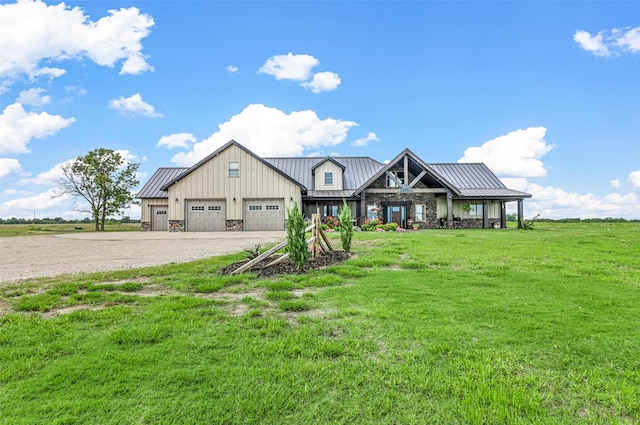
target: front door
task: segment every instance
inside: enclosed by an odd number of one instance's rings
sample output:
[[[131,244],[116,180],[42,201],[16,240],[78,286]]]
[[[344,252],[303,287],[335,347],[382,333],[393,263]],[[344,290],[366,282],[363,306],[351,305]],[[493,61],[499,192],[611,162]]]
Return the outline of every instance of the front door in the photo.
[[[387,206],[386,222],[389,223],[393,222],[397,223],[399,227],[406,227],[406,205],[403,204],[399,205],[391,205]]]

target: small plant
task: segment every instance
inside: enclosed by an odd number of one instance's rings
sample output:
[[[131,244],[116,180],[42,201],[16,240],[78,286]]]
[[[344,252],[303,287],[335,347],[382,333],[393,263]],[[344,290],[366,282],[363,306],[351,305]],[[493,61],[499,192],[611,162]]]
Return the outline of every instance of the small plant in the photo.
[[[260,244],[258,244],[253,247],[248,249],[244,249],[245,255],[246,260],[251,260],[257,258],[261,253],[262,248]]]
[[[367,218],[361,226],[361,230],[364,231],[375,231],[378,225],[382,223],[381,222],[377,217],[375,218]]]
[[[464,206],[464,208],[463,206],[464,211],[469,212],[473,209],[472,208],[469,202],[467,202]]]
[[[289,259],[299,271],[302,269],[310,255],[307,248],[305,228],[306,228],[306,224],[302,215],[295,201],[292,208],[287,210],[288,215],[287,218],[287,243],[286,251],[289,255]]]
[[[328,216],[324,221],[323,226],[323,230],[330,229],[338,229],[340,226],[340,222],[338,218],[332,216]],[[325,225],[327,229],[324,229]]]
[[[353,226],[351,209],[344,200],[342,208],[339,215],[340,223],[340,236],[343,249],[346,253],[350,251],[353,235]]]
[[[523,220],[522,223],[522,229],[525,230],[533,230],[535,226],[535,224],[533,221],[527,220]]]

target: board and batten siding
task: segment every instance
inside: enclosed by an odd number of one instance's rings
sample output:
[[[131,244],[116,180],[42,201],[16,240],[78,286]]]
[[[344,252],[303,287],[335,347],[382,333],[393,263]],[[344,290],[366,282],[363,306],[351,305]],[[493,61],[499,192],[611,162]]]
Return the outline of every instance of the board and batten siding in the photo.
[[[315,176],[314,181],[314,190],[320,191],[321,190],[343,190],[343,170],[338,165],[331,161],[325,161],[324,163],[315,168],[314,172]],[[325,172],[333,172],[333,185],[325,185]]]
[[[243,220],[243,198],[274,198],[283,199],[287,209],[292,207],[294,201],[301,206],[301,191],[299,186],[242,149],[232,145],[176,183],[169,187],[169,220],[185,220],[185,201],[189,199],[226,199],[227,220]],[[228,177],[229,162],[239,161],[239,177]]]
[[[141,222],[151,222],[151,205],[160,205],[164,206],[169,205],[168,198],[143,198],[141,201]]]

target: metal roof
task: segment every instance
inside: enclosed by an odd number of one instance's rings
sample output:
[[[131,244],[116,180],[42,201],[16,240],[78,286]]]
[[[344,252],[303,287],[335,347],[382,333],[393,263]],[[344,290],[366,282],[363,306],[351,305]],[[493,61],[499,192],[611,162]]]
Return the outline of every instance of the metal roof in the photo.
[[[354,190],[323,190],[319,191],[308,191],[305,198],[311,198],[320,200],[321,199],[336,199],[349,198],[353,197]]]
[[[166,184],[180,175],[189,169],[185,167],[164,167],[157,170],[138,193],[135,197],[140,198],[168,198],[168,192],[160,189]]]
[[[431,168],[435,170],[443,177],[459,190],[461,197],[495,197],[499,198],[512,197],[519,198],[532,196],[527,193],[509,189],[499,179],[484,163],[447,163],[445,164],[429,164]]]
[[[359,187],[385,165],[369,157],[331,157],[331,160],[344,167],[343,178],[343,190],[354,190]],[[327,157],[305,157],[303,158],[264,158],[264,160],[299,182],[307,188],[311,190],[314,186],[312,170],[319,164],[327,160]]]

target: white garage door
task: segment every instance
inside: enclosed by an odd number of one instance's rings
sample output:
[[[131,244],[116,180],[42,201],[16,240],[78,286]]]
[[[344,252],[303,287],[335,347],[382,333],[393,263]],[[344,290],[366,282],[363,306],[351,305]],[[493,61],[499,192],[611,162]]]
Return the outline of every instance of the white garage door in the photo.
[[[226,231],[226,221],[225,200],[201,199],[203,200],[187,200],[186,225],[186,230],[191,232],[206,231]]]
[[[252,231],[263,230],[285,230],[285,211],[283,199],[257,199],[253,200],[244,200],[244,230]]]
[[[168,231],[168,206],[164,205],[163,206],[157,205],[153,205],[151,208],[151,231]]]

